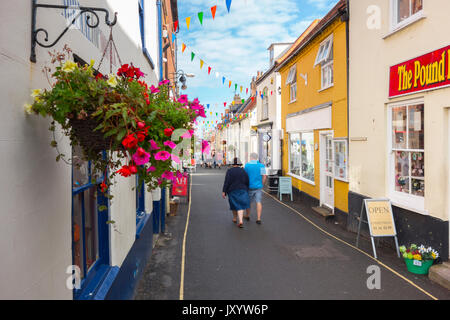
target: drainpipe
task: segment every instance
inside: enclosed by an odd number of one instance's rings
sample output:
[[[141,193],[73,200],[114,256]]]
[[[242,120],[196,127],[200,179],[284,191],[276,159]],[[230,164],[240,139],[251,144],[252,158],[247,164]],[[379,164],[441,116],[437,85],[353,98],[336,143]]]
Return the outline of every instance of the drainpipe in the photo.
[[[159,81],[163,81],[163,63],[162,34],[162,15],[161,0],[157,0],[156,2],[158,14],[158,29],[159,51]],[[165,231],[165,223],[166,201],[166,189],[165,187],[161,189],[161,201],[160,199],[161,207],[161,232],[164,233]]]

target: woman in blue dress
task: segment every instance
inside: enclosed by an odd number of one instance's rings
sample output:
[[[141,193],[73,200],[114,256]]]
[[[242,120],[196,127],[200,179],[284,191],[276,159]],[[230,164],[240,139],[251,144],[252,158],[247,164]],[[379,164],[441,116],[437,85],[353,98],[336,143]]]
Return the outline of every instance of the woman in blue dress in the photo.
[[[243,215],[244,211],[250,207],[250,200],[248,192],[249,188],[249,178],[245,170],[241,166],[243,165],[239,163],[239,159],[235,157],[231,168],[227,170],[223,187],[223,191],[222,195],[224,199],[228,195],[229,206],[233,213],[233,222],[237,224],[237,217],[239,220],[238,226],[241,228],[243,227]]]

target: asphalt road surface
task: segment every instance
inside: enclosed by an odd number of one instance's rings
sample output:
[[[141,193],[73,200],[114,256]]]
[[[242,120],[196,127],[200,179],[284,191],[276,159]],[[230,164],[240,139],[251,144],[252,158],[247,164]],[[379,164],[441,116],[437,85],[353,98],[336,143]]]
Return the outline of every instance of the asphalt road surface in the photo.
[[[295,211],[285,206],[265,193],[263,197],[262,225],[256,224],[256,213],[253,207],[250,221],[244,221],[244,228],[240,229],[233,223],[227,200],[222,199],[221,192],[226,169],[200,169],[192,175],[192,189],[189,220],[187,204],[181,206],[178,215],[167,219],[167,228],[170,234],[160,238],[135,295],[135,299],[179,299],[181,281],[183,285],[182,295],[185,300],[244,300],[343,299],[367,299],[450,299],[449,291],[433,283],[425,276],[418,276],[407,272],[403,262],[390,250],[379,249],[380,263],[370,257],[371,249],[369,241],[362,241],[361,248],[370,255],[366,255],[353,247],[355,234],[347,232],[333,223],[325,222],[307,207],[286,201]],[[182,263],[183,239],[188,220],[186,235],[184,269]],[[375,277],[379,269],[379,278]]]

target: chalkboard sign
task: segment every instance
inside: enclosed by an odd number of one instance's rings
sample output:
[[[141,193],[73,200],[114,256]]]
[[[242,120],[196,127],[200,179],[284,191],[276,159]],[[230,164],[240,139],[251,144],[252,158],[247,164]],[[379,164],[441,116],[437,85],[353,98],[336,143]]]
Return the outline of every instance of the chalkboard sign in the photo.
[[[292,178],[290,177],[279,177],[279,185],[278,192],[280,200],[282,199],[282,195],[285,194],[290,194],[291,198],[291,201],[293,201],[292,188]]]

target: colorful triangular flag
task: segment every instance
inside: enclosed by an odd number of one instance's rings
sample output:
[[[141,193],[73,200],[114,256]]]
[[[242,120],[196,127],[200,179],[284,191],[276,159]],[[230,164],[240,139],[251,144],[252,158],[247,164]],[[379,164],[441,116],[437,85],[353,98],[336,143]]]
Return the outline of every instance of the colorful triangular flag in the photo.
[[[199,20],[201,25],[202,25],[203,19],[203,12],[199,12],[198,15]]]
[[[230,9],[232,1],[233,0],[226,0],[227,9],[230,14]]]
[[[213,19],[214,20],[216,12],[217,6],[218,5],[211,7],[211,11]]]
[[[210,66],[208,68],[208,76],[210,74],[211,70],[212,70]]]
[[[182,45],[182,52],[183,54],[186,48],[186,46],[183,42]]]
[[[193,52],[191,52],[191,61],[193,61],[195,56],[195,53]]]
[[[191,18],[189,17],[187,17],[186,20],[187,29],[189,30],[190,22]]]
[[[204,62],[204,61],[200,59],[200,69],[202,69]]]
[[[175,33],[178,29],[178,21],[175,21],[174,24],[174,31]]]

